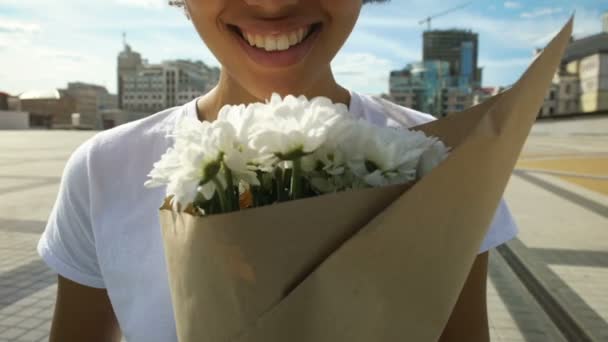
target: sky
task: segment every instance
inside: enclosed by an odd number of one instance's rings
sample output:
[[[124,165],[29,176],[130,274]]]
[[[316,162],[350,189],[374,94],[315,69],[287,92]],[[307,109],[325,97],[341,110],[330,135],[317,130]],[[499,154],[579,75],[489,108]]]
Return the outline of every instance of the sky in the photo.
[[[204,45],[180,9],[169,7],[166,0],[0,0],[0,90],[15,94],[28,90],[66,87],[67,82],[79,81],[104,85],[112,92],[116,92],[116,56],[122,49],[122,33],[126,31],[128,43],[153,64],[168,59],[188,59],[201,60],[210,65],[220,65],[212,54]],[[484,67],[484,86],[509,85],[518,79],[530,63],[535,48],[544,46],[565,23],[572,13],[576,12],[575,37],[584,37],[601,31],[601,14],[608,10],[608,0],[517,0],[513,1],[475,0],[469,6],[434,20],[432,29],[469,28],[480,35],[480,66]],[[369,94],[388,93],[388,75],[390,70],[401,69],[408,63],[422,60],[422,33],[426,27],[419,20],[462,4],[468,0],[392,0],[389,4],[367,4],[352,35],[333,63],[337,80],[350,89]]]

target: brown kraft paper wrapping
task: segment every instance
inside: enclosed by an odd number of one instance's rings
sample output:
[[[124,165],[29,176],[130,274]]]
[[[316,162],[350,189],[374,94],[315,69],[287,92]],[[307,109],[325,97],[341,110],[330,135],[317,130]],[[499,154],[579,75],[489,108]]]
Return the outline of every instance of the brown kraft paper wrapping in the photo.
[[[441,139],[454,149],[448,159],[415,185],[353,191],[208,217],[196,217],[186,213],[173,213],[167,205],[159,210],[178,338],[180,342],[239,342],[434,341],[438,339],[449,317],[497,208],[517,159],[533,124],[572,33],[573,20],[570,21],[511,89],[473,108],[416,128]]]

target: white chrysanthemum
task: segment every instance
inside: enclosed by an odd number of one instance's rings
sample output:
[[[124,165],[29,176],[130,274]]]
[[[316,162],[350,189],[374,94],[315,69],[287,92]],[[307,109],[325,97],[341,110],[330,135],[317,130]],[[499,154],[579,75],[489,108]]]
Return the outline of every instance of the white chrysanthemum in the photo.
[[[267,197],[262,202],[271,203],[267,196],[278,189],[279,194],[275,200],[294,199],[306,196],[303,182],[305,178],[317,193],[328,193],[350,189],[406,183],[420,178],[428,173],[446,158],[449,149],[438,139],[427,137],[424,133],[376,126],[363,120],[357,121],[349,114],[346,105],[332,103],[329,99],[319,97],[309,101],[304,97],[288,96],[284,98],[274,94],[268,102],[222,108],[216,121],[210,123],[191,118],[183,119],[172,134],[176,141],[154,166],[145,187],[167,186],[167,196],[172,196],[172,208],[184,207],[202,198],[209,200],[218,195],[223,210],[234,210],[234,186],[242,190],[252,186],[258,186],[258,195]],[[280,183],[273,182],[275,177],[280,177]]]
[[[283,100],[278,94],[273,94],[270,100],[266,105],[255,108],[255,124],[252,131],[251,147],[266,155],[270,155],[282,160],[298,158],[315,151],[325,142],[330,128],[340,120],[346,118],[347,108],[344,104],[334,104],[327,98],[318,97],[309,101],[304,97],[286,96]]]
[[[262,167],[259,164],[260,155],[259,152],[251,148],[248,143],[250,139],[252,129],[256,120],[255,115],[255,108],[260,104],[255,104],[248,106],[243,105],[235,106],[225,106],[221,109],[216,122],[220,125],[228,124],[232,127],[230,131],[231,136],[220,146],[220,150],[224,153],[224,161],[233,174],[237,181],[243,181],[251,185],[259,185],[259,181],[256,175],[256,170]]]
[[[349,169],[347,163],[352,157],[346,154],[352,150],[344,147],[354,138],[350,136],[357,133],[352,127],[357,123],[354,119],[350,120],[341,120],[331,128],[324,144],[312,154],[303,159],[303,164],[304,168],[307,173],[307,177],[314,190],[321,194],[332,193],[353,188],[356,178]]]
[[[417,167],[417,173],[420,178],[425,176],[428,174],[442,162],[447,158],[450,149],[440,140],[435,138],[431,146],[426,149],[421,156],[419,163]]]
[[[242,142],[246,142],[249,138],[251,130],[255,122],[255,109],[261,105],[259,104],[253,104],[248,106],[242,105],[235,106],[227,105],[221,108],[216,121],[221,122],[229,122],[233,127],[238,141]]]
[[[427,137],[424,133],[387,127],[377,127],[361,121],[357,127],[356,139],[345,146],[352,149],[349,155],[354,156],[348,163],[351,171],[370,186],[381,186],[407,183],[417,179],[417,168],[422,154],[437,140]]]
[[[356,139],[357,130],[356,129],[357,121],[351,118],[343,120],[340,120],[330,128],[326,140],[322,146],[314,152],[313,156],[317,167],[321,167],[327,174],[335,176],[341,175],[345,172],[348,160],[354,157],[347,154],[355,152],[350,147],[346,146]]]
[[[215,189],[211,186],[206,186],[203,190],[199,185],[201,180],[214,178],[217,173],[217,166],[221,160],[222,155],[213,142],[219,140],[203,138],[213,136],[221,140],[222,134],[215,133],[211,124],[194,119],[182,119],[176,126],[172,136],[175,140],[174,146],[165,153],[159,162],[154,164],[154,169],[149,173],[150,180],[144,184],[149,187],[167,186],[166,192],[167,196],[172,196],[172,207],[177,210],[178,205],[184,207],[193,202],[200,191],[209,199]]]
[[[170,181],[172,176],[179,170],[180,166],[179,151],[174,148],[175,147],[170,147],[162,156],[158,162],[154,163],[153,168],[148,175],[150,179],[144,183],[144,187],[152,188],[162,186],[168,184]]]

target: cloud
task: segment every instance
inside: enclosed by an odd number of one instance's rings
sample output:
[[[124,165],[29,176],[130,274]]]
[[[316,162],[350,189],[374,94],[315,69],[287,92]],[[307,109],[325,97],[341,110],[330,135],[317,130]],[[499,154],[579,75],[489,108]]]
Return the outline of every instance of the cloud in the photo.
[[[553,32],[563,24],[565,20],[556,20],[552,17],[534,21],[519,19],[508,19],[488,16],[470,12],[453,13],[450,18],[447,25],[444,21],[433,22],[433,28],[438,29],[463,28],[470,29],[480,34],[481,39],[485,41],[508,42],[511,48],[532,48],[542,38]],[[398,20],[391,16],[384,17],[367,17],[363,20],[362,27],[367,29],[380,30],[405,30],[409,28],[419,27],[414,17],[407,17],[407,15],[398,19]],[[389,42],[385,42],[384,46],[394,48],[398,51],[403,47],[403,43],[400,41],[395,44]],[[379,39],[384,39],[379,34]],[[583,22],[579,18],[578,22]],[[411,51],[406,53],[411,55]]]
[[[399,29],[416,29],[420,27],[419,20],[401,18],[390,16],[366,15],[365,14],[361,16],[357,25],[363,27],[386,28]]]
[[[40,31],[40,25],[36,23],[17,20],[5,17],[0,17],[0,33],[32,33]]]
[[[414,47],[409,44],[404,44],[401,40],[394,39],[382,34],[378,34],[364,29],[355,30],[350,38],[350,42],[351,42],[358,47],[365,47],[365,51],[374,51],[374,52],[408,61],[416,61],[421,59],[422,55],[419,48]]]
[[[530,58],[505,58],[497,59],[484,57],[480,57],[480,66],[487,68],[507,68],[527,66],[530,65],[533,60],[533,56],[530,56]]]
[[[524,12],[519,15],[523,18],[530,19],[557,14],[563,12],[563,8],[559,7],[555,8],[546,7],[548,8],[540,8],[533,11],[528,12]]]
[[[57,49],[45,47],[38,47],[36,50],[37,54],[48,59],[48,58],[59,61],[74,62],[81,63],[85,63],[95,59],[90,56],[76,51]]]
[[[68,81],[81,81],[110,86],[113,81],[115,67],[112,60],[108,60],[92,54],[86,54],[78,50],[61,49],[39,46],[36,42],[32,41],[12,45],[3,51],[0,60],[4,65],[13,66],[20,66],[27,65],[27,72],[22,68],[6,68],[3,77],[3,84],[11,86],[7,90],[13,93],[19,93],[31,89],[48,89],[64,87]]]
[[[166,0],[114,0],[117,4],[121,5],[125,5],[131,7],[139,7],[151,9],[158,9],[169,6],[168,5],[168,1]]]
[[[397,68],[393,62],[388,59],[378,56],[372,53],[340,53],[333,62],[332,65],[337,81],[346,87],[363,93],[372,94],[388,93],[388,80],[390,71]]]
[[[504,7],[508,9],[517,9],[522,8],[522,4],[518,2],[514,1],[505,1],[504,3]]]

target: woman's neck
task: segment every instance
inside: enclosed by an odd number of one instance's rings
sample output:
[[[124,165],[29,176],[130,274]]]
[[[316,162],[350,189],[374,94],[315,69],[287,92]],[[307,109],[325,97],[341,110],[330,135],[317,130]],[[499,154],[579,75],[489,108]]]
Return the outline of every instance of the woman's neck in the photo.
[[[199,115],[199,120],[203,121],[213,121],[217,118],[217,114],[223,106],[228,105],[248,104],[258,102],[263,102],[267,99],[262,98],[258,98],[244,88],[233,78],[226,72],[222,71],[220,75],[220,79],[216,87],[197,101],[197,108]],[[310,99],[319,96],[327,97],[336,103],[343,103],[349,106],[350,100],[350,92],[341,86],[336,82],[330,69],[320,78],[312,86],[298,94],[290,94],[296,96],[303,95]]]

